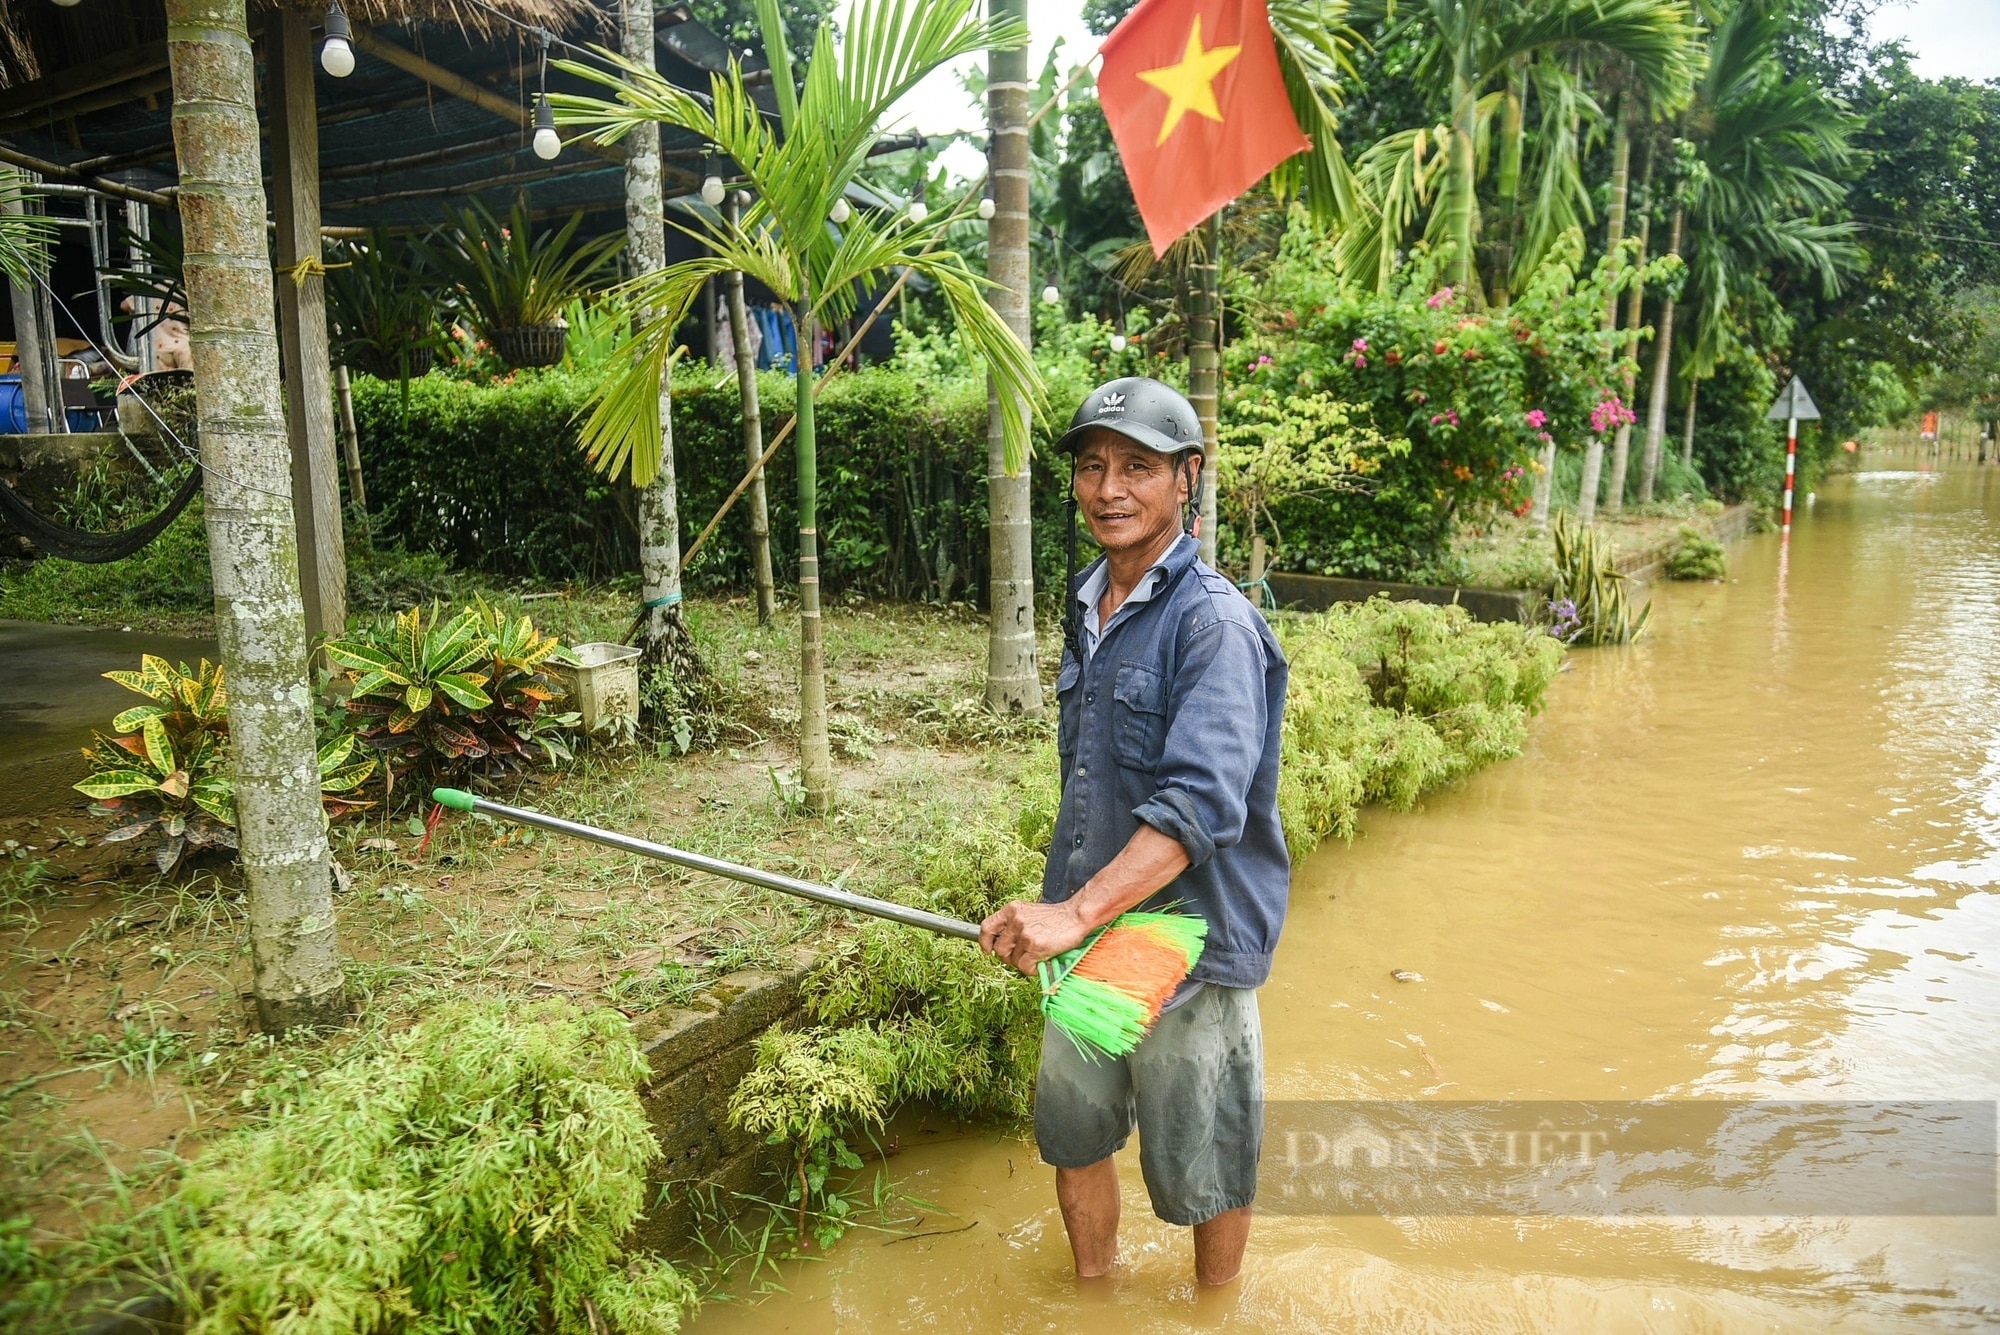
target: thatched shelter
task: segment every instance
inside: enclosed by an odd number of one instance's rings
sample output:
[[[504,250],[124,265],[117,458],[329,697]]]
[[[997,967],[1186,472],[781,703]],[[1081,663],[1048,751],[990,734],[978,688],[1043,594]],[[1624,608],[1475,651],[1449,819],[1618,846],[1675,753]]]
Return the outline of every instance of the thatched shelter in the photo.
[[[574,83],[544,64],[545,51],[617,45],[615,0],[431,0],[393,7],[379,0],[355,0],[344,12],[352,31],[352,72],[336,79],[320,63],[331,11],[324,3],[251,6],[251,33],[259,68],[266,188],[281,270],[318,260],[323,238],[375,227],[422,230],[442,222],[446,205],[483,197],[500,211],[524,196],[535,215],[601,214],[599,230],[623,228],[623,153],[573,140],[550,162],[533,152],[535,94]],[[102,277],[117,229],[158,229],[179,203],[166,18],[160,0],[83,0],[67,7],[38,0],[0,0],[0,162],[39,180],[51,213],[66,223],[50,292],[18,292],[0,319],[0,335],[17,343],[25,401],[42,405],[29,430],[63,429],[55,356],[94,343],[118,359]],[[324,295],[318,281],[278,283],[287,413],[294,454],[294,496],[308,624],[316,634],[345,625],[339,480]],[[656,63],[666,76],[700,91],[732,58],[726,45],[676,5],[656,12]],[[701,183],[703,146],[671,132],[663,144],[667,192],[688,193]]]

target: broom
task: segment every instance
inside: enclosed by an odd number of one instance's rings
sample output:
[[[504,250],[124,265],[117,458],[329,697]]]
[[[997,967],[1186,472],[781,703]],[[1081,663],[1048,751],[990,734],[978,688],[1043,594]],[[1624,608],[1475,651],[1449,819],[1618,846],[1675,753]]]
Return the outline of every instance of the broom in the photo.
[[[1091,935],[1081,946],[1038,965],[1044,1016],[1088,1054],[1093,1047],[1113,1057],[1128,1054],[1150,1029],[1163,1007],[1201,956],[1207,925],[1200,917],[1170,913],[1128,912]],[[976,924],[834,887],[783,876],[526,809],[492,802],[457,789],[437,788],[431,795],[439,807],[481,814],[587,840],[646,857],[976,943],[981,931]]]

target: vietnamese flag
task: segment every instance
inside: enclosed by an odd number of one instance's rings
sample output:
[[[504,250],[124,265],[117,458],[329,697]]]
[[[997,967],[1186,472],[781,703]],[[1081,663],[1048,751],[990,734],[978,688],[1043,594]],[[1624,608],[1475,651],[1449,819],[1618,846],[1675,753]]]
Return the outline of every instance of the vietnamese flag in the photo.
[[[1280,162],[1312,146],[1298,124],[1285,91],[1264,0],[1143,0],[1103,42],[1099,97],[1157,257],[1195,225],[1259,181]]]

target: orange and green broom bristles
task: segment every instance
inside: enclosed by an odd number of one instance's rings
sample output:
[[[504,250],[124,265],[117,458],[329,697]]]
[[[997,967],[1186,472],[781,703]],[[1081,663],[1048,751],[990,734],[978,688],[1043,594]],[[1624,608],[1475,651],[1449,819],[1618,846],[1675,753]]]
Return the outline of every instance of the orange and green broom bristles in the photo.
[[[1198,916],[1174,913],[1128,912],[1101,929],[1078,948],[1038,965],[1043,991],[1042,1008],[1046,1018],[1078,1044],[1086,1056],[1092,1047],[1114,1058],[1131,1052],[1152,1027],[1162,1008],[1201,957],[1208,924]]]

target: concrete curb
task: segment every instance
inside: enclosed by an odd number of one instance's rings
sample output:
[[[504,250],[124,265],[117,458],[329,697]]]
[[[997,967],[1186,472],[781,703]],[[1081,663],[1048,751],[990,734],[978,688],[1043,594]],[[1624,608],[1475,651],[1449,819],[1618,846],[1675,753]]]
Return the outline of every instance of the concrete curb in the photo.
[[[1478,622],[1531,622],[1546,595],[1545,591],[1496,589],[1467,586],[1441,586],[1339,578],[1273,571],[1266,577],[1282,608],[1320,612],[1342,603],[1361,602],[1382,593],[1397,601],[1416,601],[1436,605],[1460,605]],[[1637,583],[1655,580],[1679,540],[1677,532],[1617,557],[1616,568]],[[1733,506],[1705,520],[1689,521],[1717,541],[1727,543],[1745,536],[1754,521],[1754,507],[1746,503]]]

